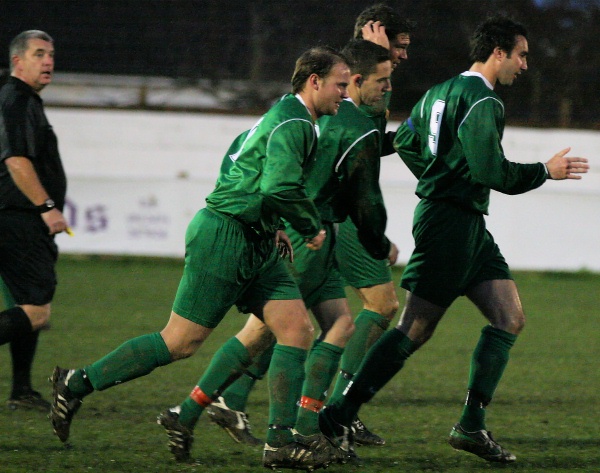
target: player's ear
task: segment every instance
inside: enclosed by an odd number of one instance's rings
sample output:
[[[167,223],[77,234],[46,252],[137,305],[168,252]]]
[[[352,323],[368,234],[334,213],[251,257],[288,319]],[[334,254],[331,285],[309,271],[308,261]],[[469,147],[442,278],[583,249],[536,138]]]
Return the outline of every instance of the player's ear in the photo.
[[[319,90],[319,85],[320,77],[316,74],[314,73],[310,75],[308,79],[309,86],[314,90]]]
[[[360,87],[362,84],[364,80],[362,75],[360,74],[356,74],[352,76],[352,80],[354,84],[356,87]]]

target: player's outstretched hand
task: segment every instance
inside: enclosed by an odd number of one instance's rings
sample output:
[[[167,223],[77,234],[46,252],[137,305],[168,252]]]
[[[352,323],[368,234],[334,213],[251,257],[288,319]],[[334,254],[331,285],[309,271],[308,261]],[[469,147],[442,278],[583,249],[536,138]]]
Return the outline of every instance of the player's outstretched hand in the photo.
[[[322,228],[317,235],[311,239],[306,239],[307,243],[306,246],[311,250],[318,250],[321,248],[324,241],[326,237],[326,231]]]
[[[275,243],[277,247],[280,256],[284,259],[288,257],[290,262],[293,262],[294,258],[293,249],[291,242],[284,230],[278,230],[275,237]]]
[[[575,179],[581,179],[581,174],[587,173],[589,169],[588,161],[586,158],[574,157],[569,157],[565,156],[571,149],[570,147],[564,149],[553,156],[546,164],[550,176],[552,180]]]

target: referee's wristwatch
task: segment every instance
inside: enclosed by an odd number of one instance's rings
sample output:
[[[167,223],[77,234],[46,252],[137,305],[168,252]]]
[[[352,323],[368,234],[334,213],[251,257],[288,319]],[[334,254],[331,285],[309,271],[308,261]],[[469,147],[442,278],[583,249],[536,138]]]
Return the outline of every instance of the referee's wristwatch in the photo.
[[[40,214],[47,212],[55,208],[55,202],[51,199],[49,198],[45,200],[43,204],[36,206]]]

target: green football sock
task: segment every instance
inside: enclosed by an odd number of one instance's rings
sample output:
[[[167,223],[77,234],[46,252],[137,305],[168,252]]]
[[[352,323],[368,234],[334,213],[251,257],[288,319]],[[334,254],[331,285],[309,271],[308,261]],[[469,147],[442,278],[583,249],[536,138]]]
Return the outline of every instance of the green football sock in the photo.
[[[148,374],[158,367],[172,363],[171,355],[160,333],[156,332],[132,339],[124,343],[115,350],[104,357],[81,370],[76,370],[69,380],[68,384],[71,391],[78,397],[83,397],[91,392],[86,385],[84,378],[86,374],[94,390],[100,391],[108,388]]]
[[[4,307],[5,309],[9,309],[15,306],[17,304],[16,303],[11,293],[6,285],[2,279],[0,277],[0,293],[4,302]]]
[[[308,356],[306,367],[306,376],[303,387],[296,425],[296,430],[303,435],[311,435],[319,432],[318,419],[318,413],[327,395],[327,392],[335,375],[344,349],[334,345],[324,342],[316,341]]]
[[[349,425],[356,416],[362,404],[369,401],[404,365],[405,360],[409,358],[415,349],[415,343],[397,329],[392,329],[383,334],[367,354],[357,373],[354,377],[345,395],[332,400],[330,411],[337,420],[345,425]]]
[[[488,325],[482,329],[481,336],[472,356],[468,389],[469,393],[459,422],[466,431],[475,431],[485,429],[485,407],[492,399],[509,359],[509,351],[517,339],[516,335],[500,330]]]
[[[222,391],[243,373],[246,368],[252,363],[252,359],[247,349],[236,337],[232,337],[223,344],[213,357],[207,369],[190,395],[181,404],[181,410],[179,416],[179,422],[186,427],[193,429],[205,407],[218,397]]]
[[[248,398],[257,380],[261,380],[268,370],[273,352],[274,347],[274,343],[260,355],[254,359],[252,364],[246,371],[246,372],[230,385],[221,395],[225,400],[226,405],[231,409],[238,411],[245,412]]]
[[[289,443],[293,440],[293,435],[290,429],[294,427],[297,415],[297,404],[300,398],[305,375],[305,369],[304,365],[307,357],[307,350],[295,347],[276,344],[274,350],[268,374],[270,403],[269,410],[269,427],[267,435],[267,443],[273,447],[280,447]]]
[[[386,331],[389,326],[390,321],[383,316],[375,312],[363,309],[356,318],[355,323],[355,331],[345,348],[341,360],[340,369],[340,373],[336,381],[335,387],[332,394],[332,398],[339,398],[344,392],[353,376],[358,370],[363,359],[370,348],[382,335]]]

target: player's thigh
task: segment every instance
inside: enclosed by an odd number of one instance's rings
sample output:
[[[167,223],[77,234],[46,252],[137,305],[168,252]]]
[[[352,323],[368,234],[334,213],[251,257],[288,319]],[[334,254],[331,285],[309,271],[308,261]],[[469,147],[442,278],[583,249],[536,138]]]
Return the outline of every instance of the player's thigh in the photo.
[[[227,312],[243,294],[252,277],[253,249],[241,224],[206,209],[201,209],[189,224],[186,234],[186,253],[183,274],[173,304],[173,312],[197,324],[210,328],[216,327]]]
[[[305,306],[301,299],[293,300],[271,300],[266,303],[263,309],[263,318],[265,323],[275,336],[278,344],[302,348],[308,350],[314,337],[314,330]]]
[[[485,261],[488,243],[484,219],[482,215],[467,211],[449,203],[421,200],[416,209],[413,225],[413,234],[415,242],[415,248],[403,273],[400,285],[409,292],[438,306],[448,308],[457,297],[463,295],[479,270],[481,261]]]
[[[396,289],[393,282],[383,283],[372,286],[364,287],[355,289],[363,303],[363,307],[368,310],[372,311],[384,316],[389,320],[392,320],[399,307],[399,303]]]
[[[495,328],[506,331],[510,333],[517,334],[523,329],[525,322],[525,317],[517,287],[515,283],[512,279],[496,279],[483,281],[471,288],[467,292],[467,296],[479,309]]]

